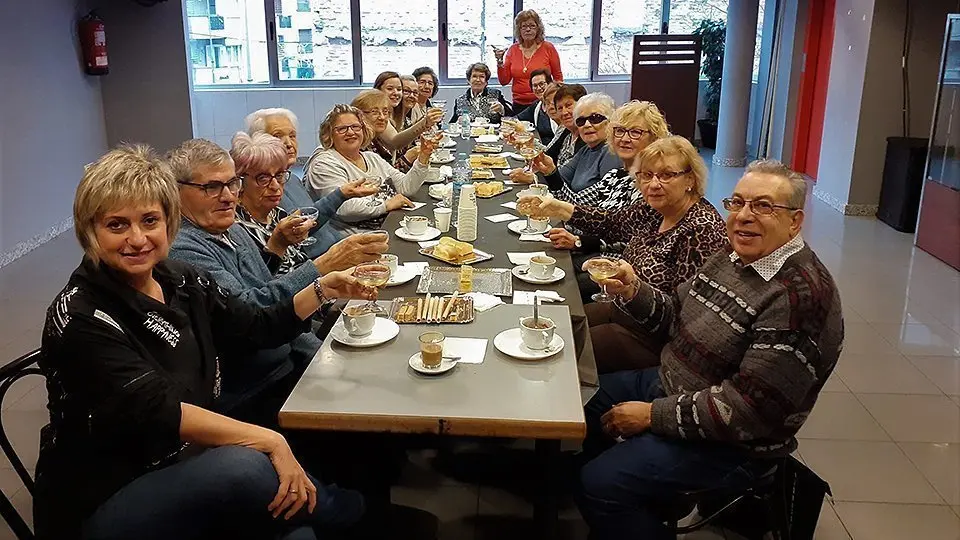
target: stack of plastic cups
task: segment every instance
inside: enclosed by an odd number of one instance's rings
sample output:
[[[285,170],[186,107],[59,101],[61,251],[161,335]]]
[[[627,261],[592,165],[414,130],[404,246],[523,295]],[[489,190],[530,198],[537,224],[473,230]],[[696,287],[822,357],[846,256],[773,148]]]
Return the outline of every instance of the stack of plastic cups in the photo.
[[[458,218],[457,225],[457,240],[465,242],[471,242],[475,241],[477,237],[478,213],[476,201],[475,188],[474,184],[466,184],[462,186],[457,211]]]

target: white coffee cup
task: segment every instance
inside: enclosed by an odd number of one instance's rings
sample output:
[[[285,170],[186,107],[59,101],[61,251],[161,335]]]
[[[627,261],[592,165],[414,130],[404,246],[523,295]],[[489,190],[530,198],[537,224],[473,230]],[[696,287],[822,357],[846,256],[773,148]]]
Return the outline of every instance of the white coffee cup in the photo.
[[[395,275],[397,271],[399,263],[399,259],[398,256],[391,254],[383,254],[380,258],[379,263],[387,266],[390,270],[391,276]]]
[[[530,259],[528,274],[532,277],[539,279],[549,279],[553,277],[556,266],[556,259],[548,256],[535,256]]]
[[[537,328],[533,327],[533,316],[520,319],[521,338],[523,345],[532,350],[542,350],[547,348],[553,340],[556,329],[554,322],[550,319],[545,317],[539,317],[539,322],[542,328]]]
[[[537,196],[541,196],[541,197],[546,195],[548,191],[548,186],[545,184],[537,184],[528,186],[527,191],[529,191],[531,195]]]
[[[440,145],[444,147],[449,146],[452,140],[448,135],[444,135],[441,141],[440,140]]]
[[[349,335],[353,337],[360,337],[368,335],[372,332],[376,322],[376,313],[372,311],[363,309],[362,306],[352,306],[347,308],[343,312],[343,323]]]
[[[427,230],[429,223],[428,219],[423,216],[405,216],[400,223],[406,233],[418,236],[424,234]]]
[[[427,172],[427,182],[431,183],[436,182],[440,179],[440,172],[439,168],[435,167],[430,167]]]
[[[530,229],[536,231],[537,233],[546,232],[550,227],[550,222],[549,218],[545,218],[539,219],[529,216],[527,219],[527,224]]]
[[[452,208],[442,208],[435,208],[434,215],[437,227],[441,232],[448,232],[450,228],[452,213]]]

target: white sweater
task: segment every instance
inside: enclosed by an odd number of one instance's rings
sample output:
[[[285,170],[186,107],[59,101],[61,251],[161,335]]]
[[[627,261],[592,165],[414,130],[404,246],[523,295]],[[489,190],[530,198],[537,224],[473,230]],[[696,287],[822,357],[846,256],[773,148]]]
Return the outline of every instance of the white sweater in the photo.
[[[318,147],[305,166],[305,180],[309,191],[314,200],[318,200],[349,182],[371,176],[390,180],[397,192],[409,197],[417,193],[427,177],[429,167],[416,160],[408,173],[404,174],[393,167],[373,151],[362,151],[367,170],[363,171],[335,150]],[[384,216],[387,212],[385,202],[375,206],[367,206],[372,196],[349,199],[341,205],[335,217],[327,223],[345,236],[363,231],[354,224],[373,218]]]

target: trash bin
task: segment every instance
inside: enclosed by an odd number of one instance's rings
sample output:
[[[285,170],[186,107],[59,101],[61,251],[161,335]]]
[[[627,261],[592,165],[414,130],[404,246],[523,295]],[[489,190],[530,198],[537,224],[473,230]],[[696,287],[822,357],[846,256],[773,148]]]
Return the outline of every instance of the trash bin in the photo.
[[[900,232],[914,233],[916,226],[923,182],[923,177],[928,147],[928,139],[918,138],[888,137],[877,218]]]

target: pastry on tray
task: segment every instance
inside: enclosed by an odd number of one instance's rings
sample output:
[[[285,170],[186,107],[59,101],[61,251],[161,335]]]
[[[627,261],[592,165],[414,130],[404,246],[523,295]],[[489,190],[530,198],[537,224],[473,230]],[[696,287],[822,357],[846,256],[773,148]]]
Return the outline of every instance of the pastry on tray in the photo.
[[[438,257],[452,261],[459,260],[467,257],[473,253],[473,246],[469,243],[461,242],[449,237],[442,237],[437,245],[434,247],[433,254]]]
[[[474,180],[481,179],[479,180],[488,179],[494,179],[494,173],[488,169],[473,169],[472,172],[472,177]]]
[[[482,197],[490,197],[501,193],[504,189],[504,184],[500,181],[490,181],[488,182],[478,182],[473,185],[475,185],[476,195]]]

